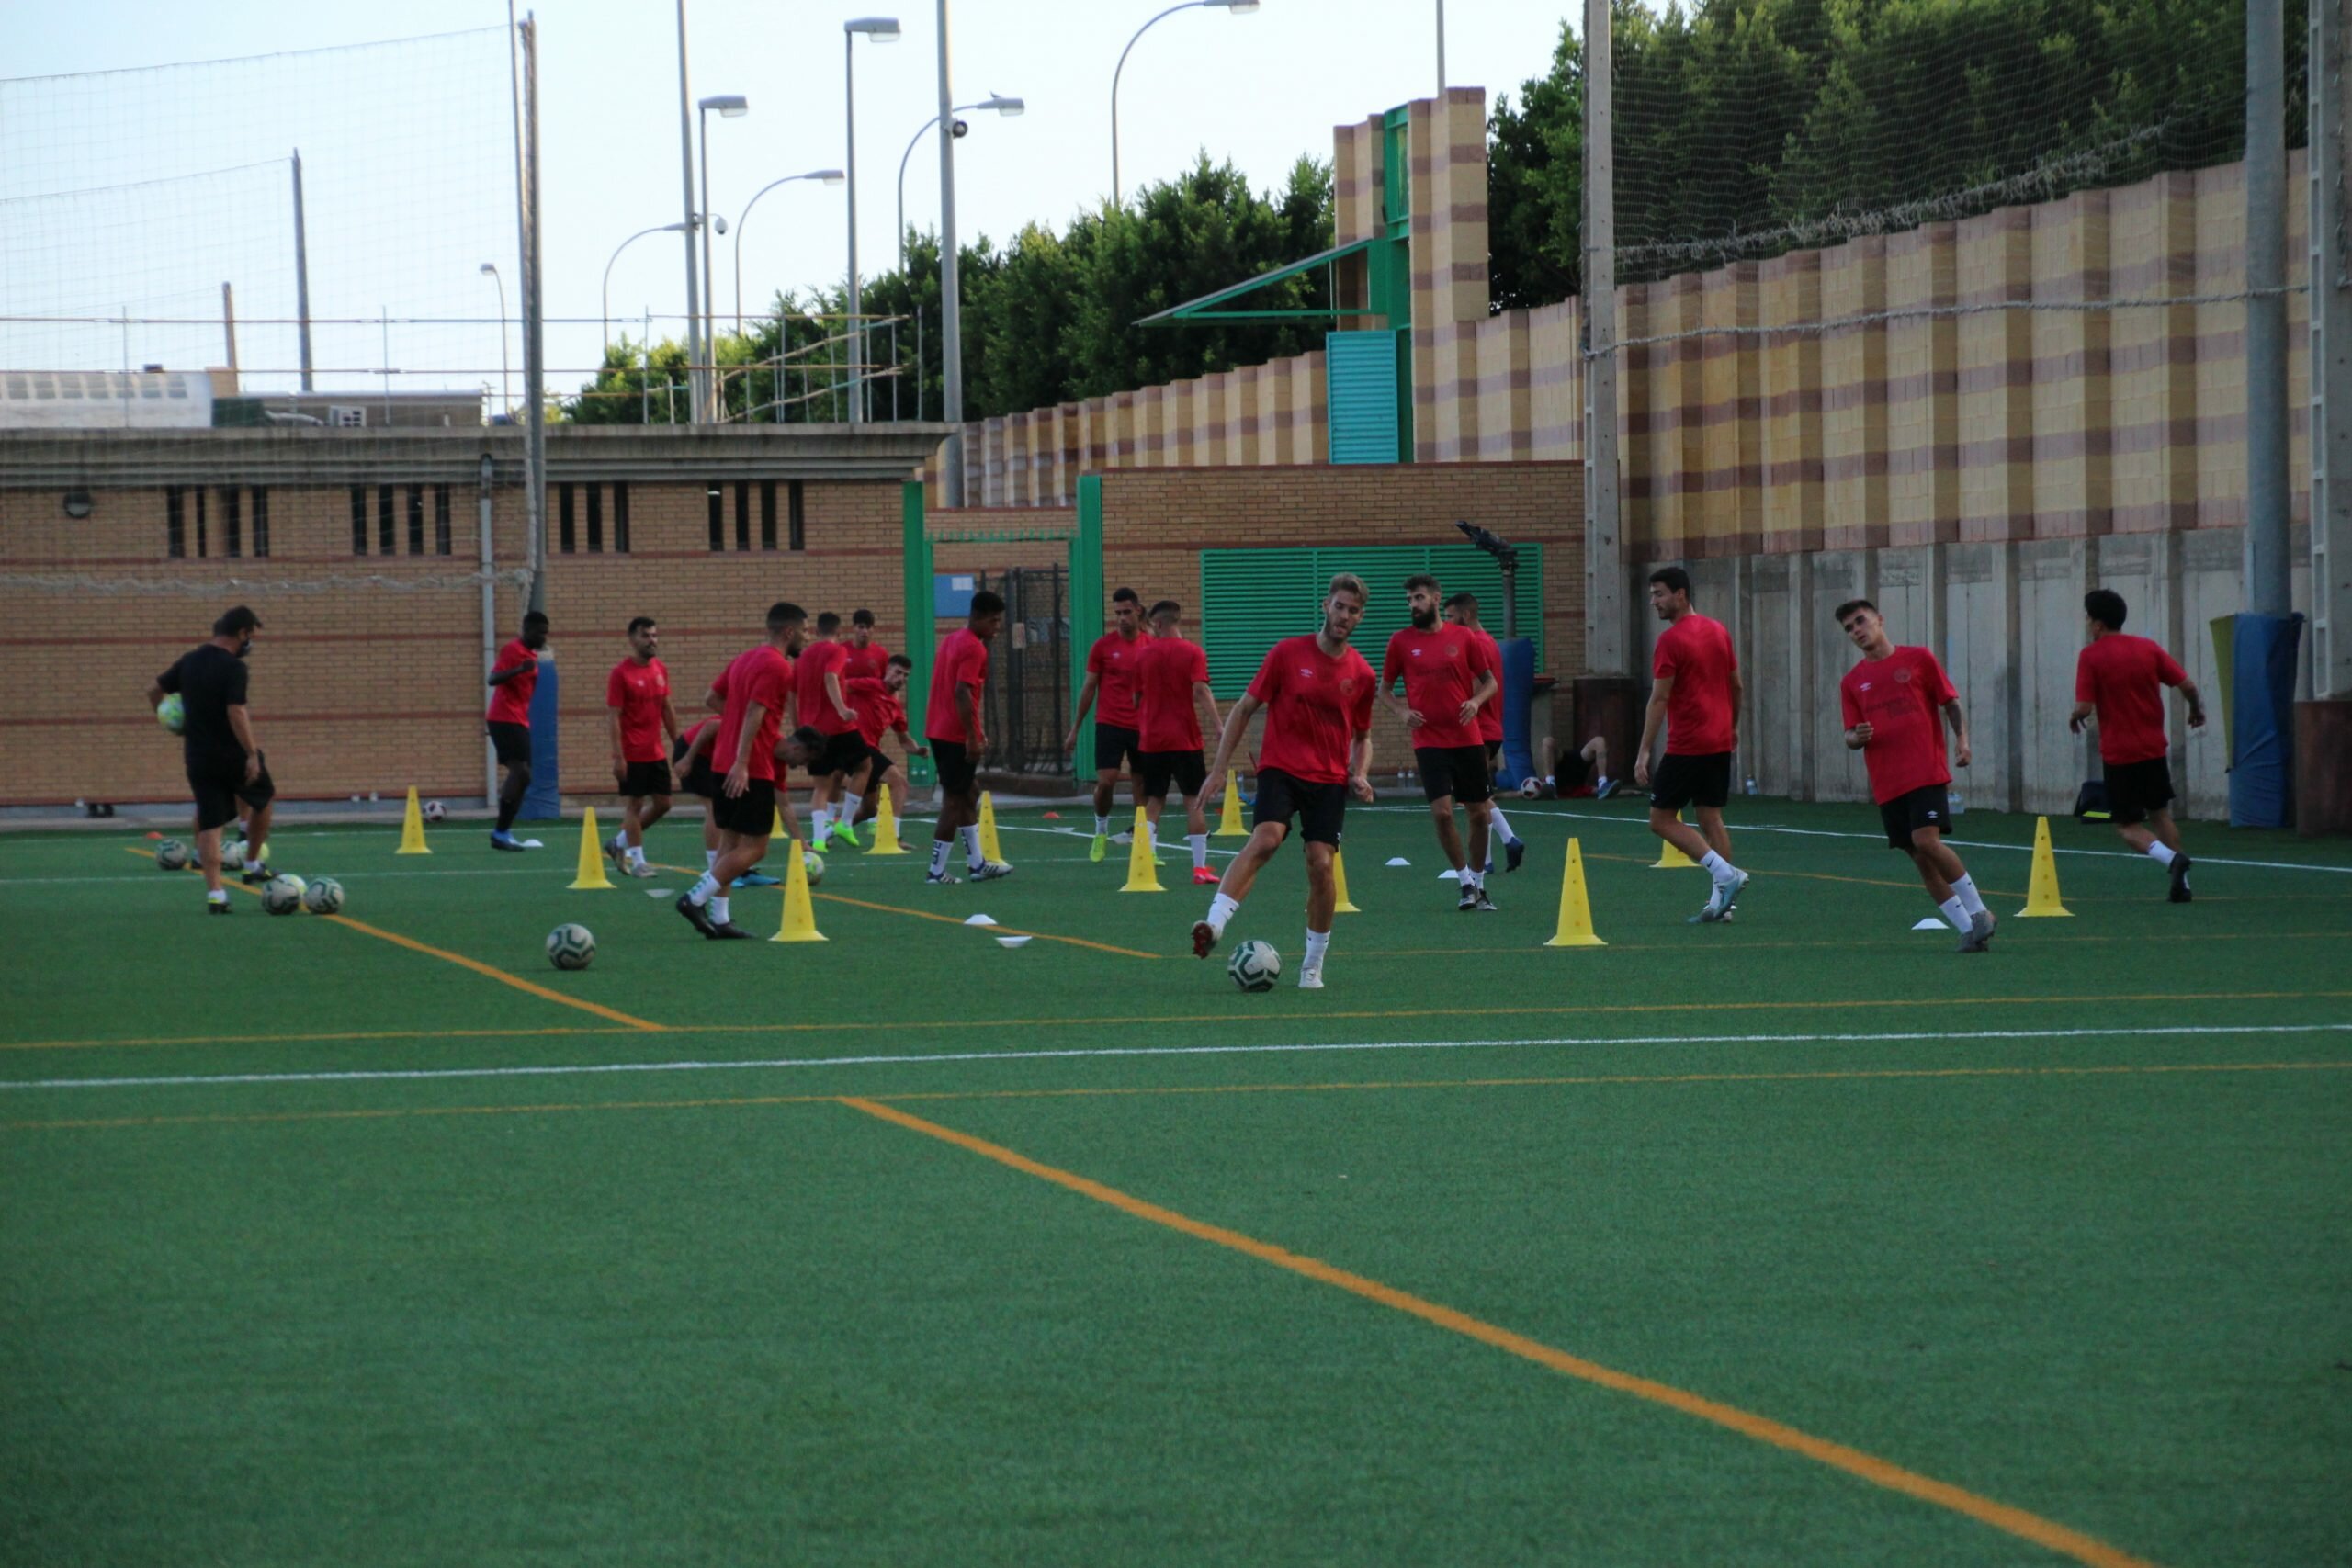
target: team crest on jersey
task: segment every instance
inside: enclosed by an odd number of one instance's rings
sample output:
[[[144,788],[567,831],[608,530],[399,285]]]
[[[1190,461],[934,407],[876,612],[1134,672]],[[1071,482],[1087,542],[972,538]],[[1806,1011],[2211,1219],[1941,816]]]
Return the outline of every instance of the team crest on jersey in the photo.
[[[1899,683],[1908,683],[1912,679],[1912,671],[1907,668],[1900,668],[1894,672],[1894,679]]]

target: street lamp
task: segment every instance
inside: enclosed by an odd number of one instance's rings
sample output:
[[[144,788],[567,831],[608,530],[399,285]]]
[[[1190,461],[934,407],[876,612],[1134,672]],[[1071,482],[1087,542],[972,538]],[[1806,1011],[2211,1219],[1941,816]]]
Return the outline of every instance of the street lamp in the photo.
[[[894,17],[865,17],[844,21],[845,127],[848,235],[848,310],[854,344],[850,379],[849,423],[854,425],[864,422],[865,388],[862,371],[866,362],[866,335],[862,311],[862,295],[857,254],[856,175],[854,82],[854,42],[861,34],[876,45],[896,42],[901,35],[899,22]]]
[[[481,274],[492,276],[496,285],[500,302],[499,312],[502,366],[502,382],[504,409],[511,413],[512,407],[511,377],[508,355],[506,310],[503,295],[503,277],[493,263],[485,262],[478,268]]]
[[[751,211],[758,200],[769,191],[790,183],[814,181],[829,186],[842,185],[846,177],[841,169],[826,169],[783,177],[762,187],[746,205],[737,220],[734,231],[736,330],[740,336],[742,330],[742,306],[741,286],[741,243],[743,231]]]
[[[940,117],[934,114],[913,136],[901,158],[897,181],[897,246],[899,276],[912,296],[912,287],[907,274],[906,237],[907,233],[904,213],[904,182],[908,163],[925,135],[939,124]],[[1026,110],[1023,98],[992,94],[989,98],[976,103],[954,107],[949,113],[958,114],[969,111],[993,110],[1007,118],[1018,117]],[[922,321],[919,311],[916,320],[917,394],[916,419],[922,418]],[[952,123],[950,134],[957,140],[967,134],[968,125],[959,118]],[[893,396],[894,419],[896,405],[895,387]]]
[[[1114,74],[1112,94],[1112,141],[1114,186],[1113,201],[1114,207],[1120,204],[1121,195],[1117,106],[1119,82],[1127,55],[1145,32],[1159,21],[1182,10],[1193,8],[1224,8],[1236,15],[1252,13],[1259,8],[1260,0],[1183,0],[1148,19],[1131,38],[1121,54]]]
[[[697,411],[697,418],[707,421],[717,420],[716,354],[714,341],[715,307],[711,277],[710,241],[707,233],[702,241],[702,302],[705,314],[701,326],[701,337],[707,364],[703,369],[703,407]],[[715,109],[725,118],[740,118],[748,113],[748,100],[741,95],[714,95],[697,100],[701,148],[700,171],[702,214],[708,215],[707,117]],[[724,230],[713,223],[718,233]]]
[[[612,268],[621,253],[637,239],[662,232],[688,232],[693,225],[684,220],[642,230],[624,240],[612,254],[604,272],[602,298],[603,344],[609,350],[609,278]],[[490,270],[486,264],[484,270]]]

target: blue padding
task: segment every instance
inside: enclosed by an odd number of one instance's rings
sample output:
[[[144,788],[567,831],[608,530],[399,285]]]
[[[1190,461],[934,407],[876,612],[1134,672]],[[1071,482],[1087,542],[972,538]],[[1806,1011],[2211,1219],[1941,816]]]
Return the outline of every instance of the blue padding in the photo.
[[[560,818],[558,719],[560,680],[556,660],[549,659],[541,660],[530,710],[532,757],[532,780],[521,805],[517,819],[551,820]]]
[[[1534,649],[1531,639],[1517,637],[1498,641],[1502,656],[1501,710],[1504,728],[1502,778],[1511,787],[1536,774],[1530,725],[1530,712],[1534,675]]]
[[[2233,616],[2231,741],[2233,754],[2229,783],[2230,818],[2232,826],[2282,829],[2291,822],[2293,704],[2301,615],[2270,616],[2247,613]]]

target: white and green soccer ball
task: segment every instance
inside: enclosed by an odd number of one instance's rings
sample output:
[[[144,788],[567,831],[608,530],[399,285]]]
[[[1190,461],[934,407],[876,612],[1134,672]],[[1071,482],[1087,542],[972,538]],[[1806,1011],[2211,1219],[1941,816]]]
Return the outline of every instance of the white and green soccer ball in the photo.
[[[826,863],[822,856],[813,851],[803,851],[802,863],[808,884],[812,887],[822,882],[826,870]]]
[[[302,878],[287,874],[274,876],[262,888],[262,899],[265,911],[274,915],[288,915],[302,908],[307,885]]]
[[[185,733],[185,708],[182,696],[176,693],[166,695],[157,706],[156,715],[159,723],[169,732],[175,735]]]
[[[191,852],[187,845],[176,840],[164,840],[158,844],[154,853],[155,863],[159,869],[168,872],[184,871],[191,863]]]
[[[1228,974],[1240,990],[1251,993],[1265,992],[1273,987],[1281,974],[1281,959],[1276,950],[1267,942],[1253,940],[1241,943],[1232,953],[1227,965]]]
[[[566,923],[552,930],[547,940],[547,951],[550,963],[559,970],[574,971],[586,968],[595,953],[595,940],[588,929],[577,923]]]
[[[302,907],[311,913],[322,916],[339,913],[344,904],[344,892],[338,881],[322,877],[307,883],[300,897]]]

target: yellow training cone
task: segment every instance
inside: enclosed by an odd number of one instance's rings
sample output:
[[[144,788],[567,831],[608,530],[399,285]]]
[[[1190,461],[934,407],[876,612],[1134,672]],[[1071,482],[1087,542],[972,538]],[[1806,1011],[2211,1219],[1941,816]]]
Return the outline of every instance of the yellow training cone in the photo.
[[[888,784],[880,784],[872,841],[864,852],[870,855],[899,855],[909,852],[899,845],[893,801]]]
[[[604,848],[599,839],[594,810],[590,807],[583,816],[578,870],[574,882],[567,886],[571,890],[611,890],[614,886],[605,875]]]
[[[2062,905],[2048,819],[2041,816],[2037,822],[2027,904],[2019,913],[2020,918],[2071,918],[2071,912]]]
[[[1335,846],[1332,859],[1335,897],[1335,913],[1358,913],[1363,912],[1350,900],[1342,855]]]
[[[775,810],[770,838],[771,841],[788,840],[789,837],[783,818],[780,805]]]
[[[1137,807],[1130,850],[1128,878],[1121,891],[1127,893],[1158,893],[1165,891],[1159,881],[1149,841],[1150,829],[1145,807]]]
[[[1579,841],[1572,837],[1568,842],[1555,935],[1543,945],[1549,947],[1600,947],[1608,945],[1594,933],[1587,894]]]
[[[1000,844],[990,793],[984,791],[980,796],[979,814],[978,825],[979,843],[982,856],[985,861],[1003,863],[1006,859]]]
[[[819,942],[827,941],[816,928],[802,842],[795,839],[788,840],[787,854],[788,860],[780,927],[776,935],[769,940],[778,942]]]
[[[413,785],[408,788],[401,841],[396,855],[427,854],[431,852],[425,841],[420,805],[416,788]]]
[[[1692,861],[1673,842],[1662,840],[1660,856],[1649,869],[1684,869],[1694,868],[1697,863]],[[1677,819],[1680,820],[1679,812]]]
[[[1249,836],[1250,830],[1244,822],[1236,773],[1232,769],[1227,772],[1223,804],[1220,819],[1213,836],[1222,838]]]

